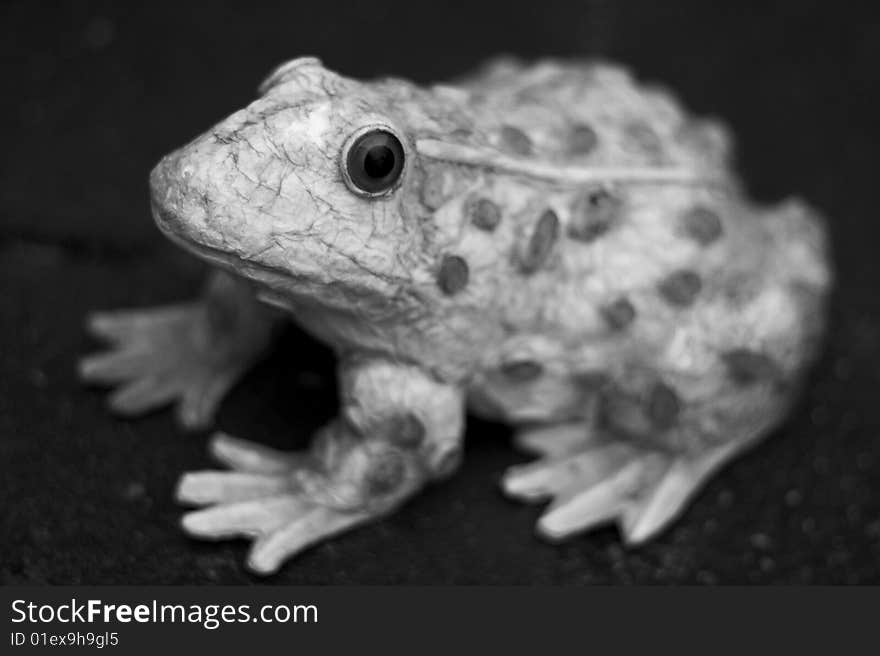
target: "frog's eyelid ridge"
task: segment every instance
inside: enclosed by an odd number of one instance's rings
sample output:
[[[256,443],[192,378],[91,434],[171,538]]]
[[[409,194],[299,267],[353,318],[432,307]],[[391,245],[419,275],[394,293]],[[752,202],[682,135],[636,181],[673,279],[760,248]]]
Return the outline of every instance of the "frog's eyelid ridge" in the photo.
[[[278,66],[267,76],[263,80],[258,87],[258,93],[262,95],[266,94],[269,90],[291,78],[294,72],[309,67],[322,67],[323,65],[319,58],[311,56],[305,56],[290,60]]]
[[[418,139],[415,143],[416,152],[423,157],[469,166],[499,170],[508,173],[572,184],[587,184],[615,182],[672,183],[713,186],[724,186],[730,183],[724,177],[707,175],[684,168],[645,167],[641,168],[615,167],[558,166],[553,164],[509,156],[490,150],[432,139]]]

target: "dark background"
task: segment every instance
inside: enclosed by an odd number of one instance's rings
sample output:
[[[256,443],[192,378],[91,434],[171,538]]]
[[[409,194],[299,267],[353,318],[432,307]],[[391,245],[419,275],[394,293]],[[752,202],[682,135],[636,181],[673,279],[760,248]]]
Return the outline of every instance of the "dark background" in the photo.
[[[187,539],[176,526],[181,512],[170,496],[181,472],[206,467],[205,435],[183,435],[167,410],[137,421],[115,420],[104,411],[104,394],[81,387],[74,376],[75,359],[97,347],[81,330],[88,310],[164,303],[191,298],[198,290],[202,269],[163,240],[150,221],[146,174],[159,157],[254,98],[256,84],[277,63],[302,54],[319,55],[328,66],[355,77],[393,74],[427,82],[456,76],[499,51],[528,56],[597,54],[625,61],[644,79],[661,81],[677,91],[695,112],[723,116],[737,136],[739,165],[752,195],[769,202],[797,192],[828,215],[839,276],[827,347],[789,421],[776,434],[716,477],[671,531],[639,551],[624,551],[614,529],[592,532],[560,546],[545,545],[532,535],[539,509],[504,500],[496,485],[503,469],[526,458],[510,449],[508,428],[470,421],[465,465],[455,478],[422,494],[391,518],[318,546],[295,560],[269,583],[880,583],[880,301],[875,263],[877,242],[880,22],[867,3],[789,2],[622,1],[454,3],[366,2],[350,5],[314,0],[263,7],[254,2],[152,4],[143,10],[120,3],[3,4],[0,15],[2,71],[0,201],[0,583],[245,583],[258,581],[242,570],[245,542],[203,543]],[[292,329],[273,358],[244,379],[222,408],[218,426],[234,434],[278,445],[299,445],[336,410],[332,358],[327,351]]]

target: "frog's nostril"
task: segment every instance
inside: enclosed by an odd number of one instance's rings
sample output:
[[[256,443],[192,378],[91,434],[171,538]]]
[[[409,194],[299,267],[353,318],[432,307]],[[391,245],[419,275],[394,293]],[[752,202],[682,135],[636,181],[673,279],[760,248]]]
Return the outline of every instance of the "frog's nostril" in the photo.
[[[163,232],[176,234],[184,228],[184,224],[192,221],[194,214],[187,199],[191,196],[192,179],[196,169],[190,164],[185,162],[175,153],[163,158],[152,170],[150,176],[150,194],[154,220]]]

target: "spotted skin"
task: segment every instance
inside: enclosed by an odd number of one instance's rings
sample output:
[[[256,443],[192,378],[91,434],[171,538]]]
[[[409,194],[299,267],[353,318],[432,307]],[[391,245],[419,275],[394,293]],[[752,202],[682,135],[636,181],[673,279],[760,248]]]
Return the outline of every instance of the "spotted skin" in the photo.
[[[715,242],[722,236],[723,230],[722,220],[716,212],[709,208],[702,206],[696,206],[686,212],[683,218],[684,229],[687,235],[701,245],[707,246]]]
[[[696,272],[689,270],[680,270],[672,273],[660,281],[658,285],[658,290],[661,296],[671,305],[680,308],[685,308],[693,305],[703,286],[702,280]]]
[[[598,146],[598,136],[595,130],[590,126],[586,124],[577,124],[572,127],[568,137],[568,151],[571,155],[578,156],[583,156],[592,153]]]
[[[617,331],[622,331],[632,324],[636,317],[636,310],[630,301],[625,298],[620,298],[602,308],[602,313],[603,317],[611,329]]]
[[[761,382],[771,381],[779,377],[780,373],[770,356],[743,348],[739,348],[724,353],[722,357],[729,371],[730,378],[737,384],[746,386]]]
[[[526,242],[521,246],[518,256],[520,270],[527,275],[534,273],[546,263],[559,237],[560,223],[557,214],[552,210],[547,209],[541,214]]]
[[[435,210],[442,206],[445,200],[445,192],[444,187],[445,183],[445,179],[442,173],[438,172],[426,172],[425,179],[421,189],[421,199],[425,206],[431,210]]]
[[[518,155],[526,156],[532,154],[532,142],[528,135],[520,129],[513,126],[506,125],[501,128],[500,136],[501,144],[512,152]]]
[[[467,286],[469,278],[469,269],[466,261],[462,258],[456,255],[444,255],[437,278],[438,285],[444,294],[451,296],[457,294]]]
[[[408,412],[401,414],[392,416],[387,422],[386,427],[391,441],[396,444],[408,449],[417,447],[423,440],[425,436],[425,428],[422,422],[416,416]]]
[[[424,88],[396,78],[363,83],[334,73],[312,57],[281,65],[261,86],[261,97],[163,160],[151,174],[152,209],[159,228],[179,245],[225,271],[235,288],[232,326],[203,312],[220,298],[216,285],[186,311],[152,311],[97,317],[92,330],[113,343],[111,350],[83,363],[84,377],[117,385],[128,409],[193,398],[210,410],[261,349],[241,347],[269,334],[252,306],[271,305],[276,318],[293,320],[340,353],[340,413],[316,435],[308,455],[286,454],[222,435],[211,440],[212,453],[231,470],[189,474],[181,480],[177,497],[201,508],[186,515],[182,525],[190,534],[211,539],[242,534],[254,540],[248,566],[264,574],[315,542],[387,514],[427,484],[450,475],[462,459],[465,410],[511,423],[521,443],[540,459],[507,472],[501,482],[508,495],[527,500],[552,499],[536,529],[553,541],[613,520],[627,543],[639,544],[659,534],[680,513],[693,493],[717,468],[780,423],[820,340],[830,277],[822,219],[799,199],[763,207],[748,198],[729,163],[730,139],[724,125],[694,117],[669,92],[639,83],[624,67],[601,63],[498,59],[455,83]],[[353,191],[346,149],[372,129],[396,139],[403,162],[398,176],[370,195]],[[214,370],[223,371],[222,387],[210,385]]]
[[[675,426],[677,422],[681,407],[681,403],[675,390],[669,386],[663,383],[658,383],[652,388],[648,402],[648,413],[654,428],[661,431],[667,430]]]
[[[572,208],[567,230],[568,236],[576,241],[591,242],[598,238],[611,228],[617,216],[621,213],[620,200],[607,190],[603,189],[596,189],[578,196]]]
[[[629,147],[646,153],[651,159],[655,159],[662,155],[663,150],[663,146],[659,137],[654,129],[649,125],[640,121],[635,121],[625,126],[624,130],[628,143]]]
[[[492,232],[501,220],[501,210],[495,202],[485,198],[479,198],[471,205],[471,221],[474,226],[481,230]]]

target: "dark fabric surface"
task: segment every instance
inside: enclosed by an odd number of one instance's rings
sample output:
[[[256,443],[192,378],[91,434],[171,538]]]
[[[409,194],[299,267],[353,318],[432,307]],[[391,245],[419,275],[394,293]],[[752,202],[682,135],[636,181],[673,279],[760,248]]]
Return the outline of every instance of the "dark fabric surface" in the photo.
[[[170,496],[180,472],[209,465],[203,435],[183,434],[166,410],[137,421],[116,420],[105,412],[103,394],[81,387],[74,375],[75,360],[98,346],[82,332],[83,316],[92,309],[149,305],[187,299],[198,291],[202,269],[163,240],[149,218],[146,177],[155,160],[253,97],[256,84],[278,62],[303,54],[319,55],[327,65],[354,76],[393,74],[428,82],[461,74],[491,54],[510,51],[524,56],[597,54],[630,63],[641,77],[673,87],[696,113],[723,116],[737,135],[740,168],[752,194],[768,202],[798,192],[828,215],[839,277],[827,347],[790,419],[764,443],[728,467],[710,483],[674,528],[643,549],[626,551],[612,528],[593,532],[556,547],[541,542],[532,533],[540,509],[508,502],[496,486],[504,467],[526,459],[512,450],[505,426],[470,421],[465,464],[457,477],[420,495],[394,516],[315,548],[289,564],[267,582],[301,583],[880,583],[880,403],[880,303],[876,290],[878,95],[880,23],[868,3],[760,2],[545,1],[527,4],[287,2],[264,8],[253,2],[173,3],[136,8],[120,3],[61,2],[52,12],[37,3],[5,4],[0,11],[0,52],[3,64],[3,154],[0,188],[0,583],[256,583],[243,569],[244,541],[203,544],[187,539],[176,527],[181,512]],[[299,445],[335,411],[333,359],[292,328],[271,360],[248,375],[224,404],[218,425],[231,433],[277,445]]]

